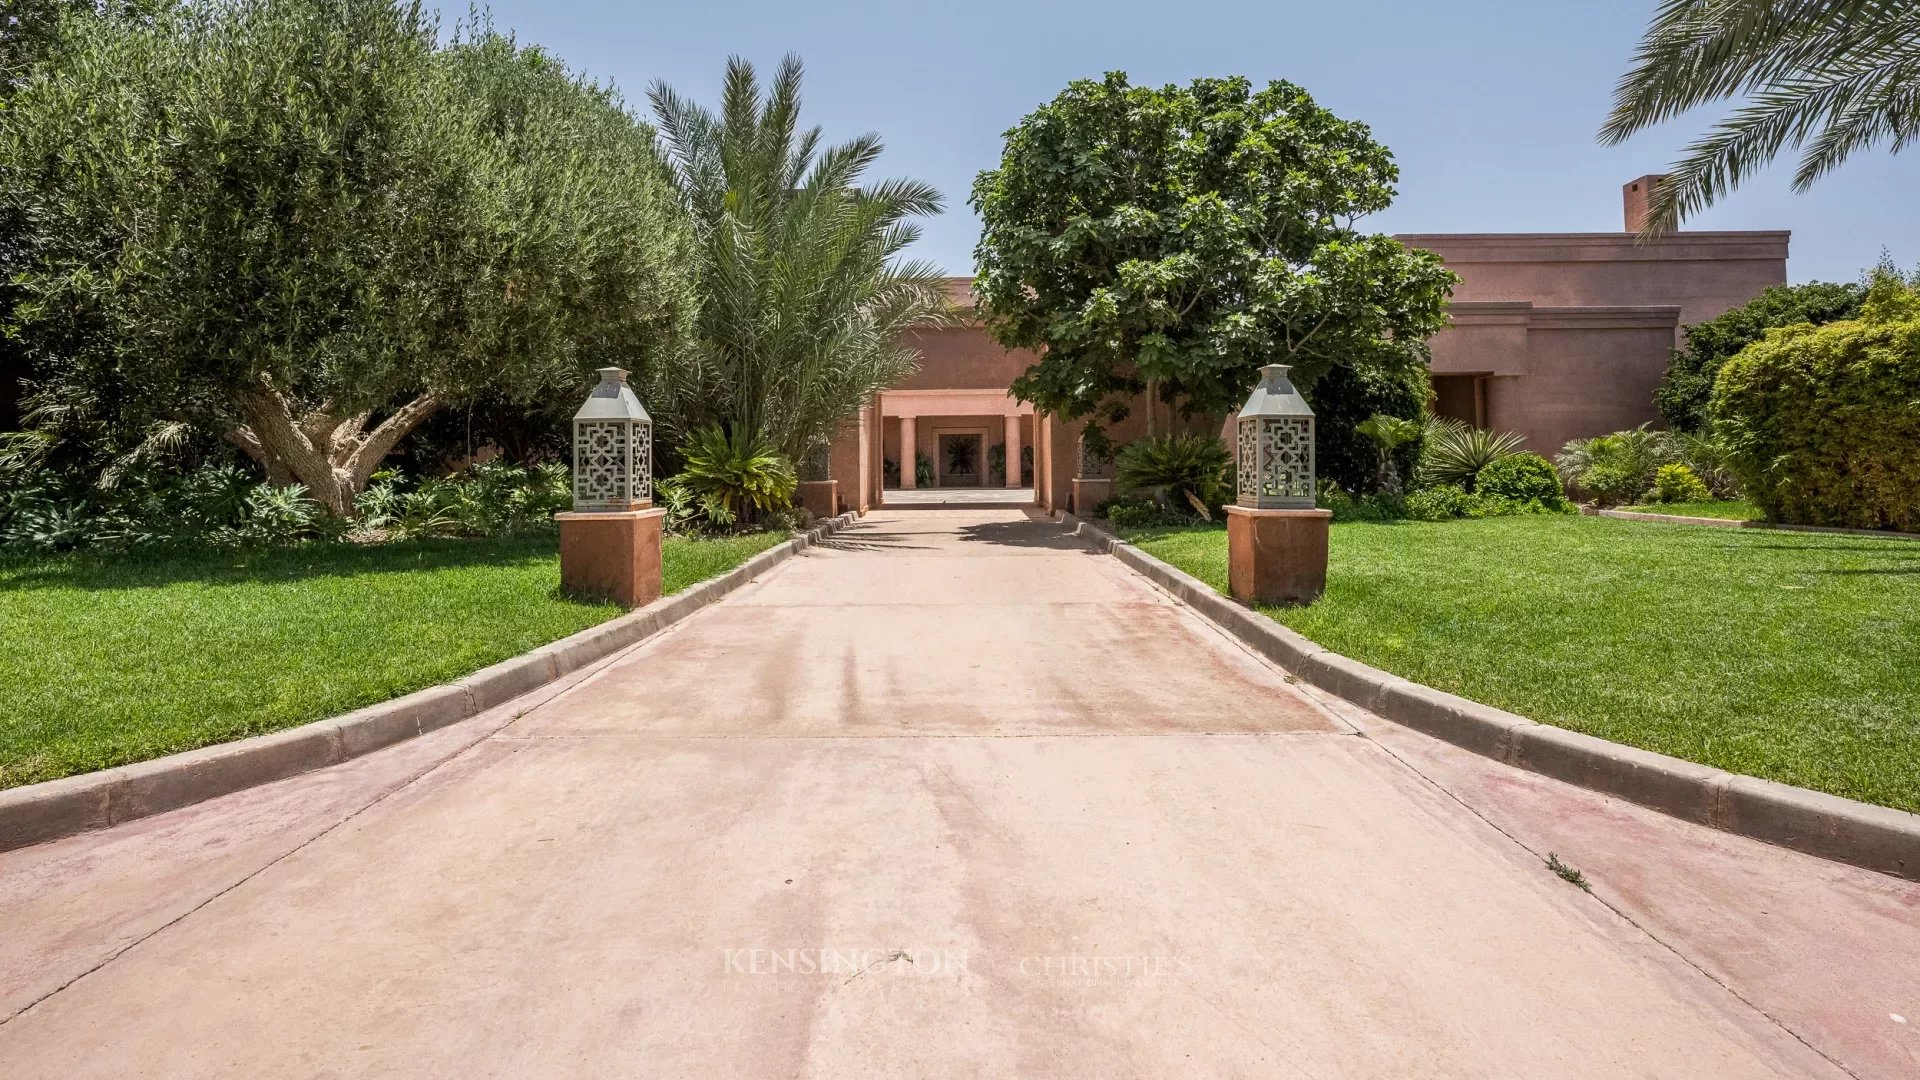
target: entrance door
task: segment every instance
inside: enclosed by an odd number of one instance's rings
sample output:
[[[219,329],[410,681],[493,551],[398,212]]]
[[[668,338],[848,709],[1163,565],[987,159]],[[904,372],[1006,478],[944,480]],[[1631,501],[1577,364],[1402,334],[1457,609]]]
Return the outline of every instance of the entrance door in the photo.
[[[937,484],[942,487],[961,486],[982,486],[985,480],[984,439],[977,434],[951,434],[943,433],[938,436]]]

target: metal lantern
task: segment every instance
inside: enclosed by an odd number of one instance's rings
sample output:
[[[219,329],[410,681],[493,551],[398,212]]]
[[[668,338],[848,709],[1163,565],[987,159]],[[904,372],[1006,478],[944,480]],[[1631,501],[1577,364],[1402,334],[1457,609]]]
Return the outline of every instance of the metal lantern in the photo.
[[[1289,365],[1263,365],[1260,380],[1236,418],[1237,505],[1254,509],[1310,509],[1316,507],[1315,422],[1312,409],[1289,380]]]
[[[573,419],[573,504],[576,511],[625,511],[641,509],[651,506],[651,418],[627,383],[628,371],[617,367],[598,368],[599,381]]]

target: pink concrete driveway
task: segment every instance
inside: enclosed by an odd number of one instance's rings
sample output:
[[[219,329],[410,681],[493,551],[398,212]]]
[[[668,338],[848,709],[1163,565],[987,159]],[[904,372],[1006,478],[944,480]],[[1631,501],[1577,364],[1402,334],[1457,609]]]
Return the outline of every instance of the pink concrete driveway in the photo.
[[[690,620],[578,679],[511,724],[489,716],[341,767],[107,831],[0,857],[0,1077],[263,1076],[1179,1076],[1840,1076],[1896,1062],[1909,1043],[1808,1039],[1791,989],[1749,994],[1673,939],[1646,931],[1605,889],[1584,893],[1544,869],[1514,796],[1368,717],[1311,697],[1108,558],[1090,554],[1018,510],[881,513]],[[1567,789],[1536,800],[1547,816],[1584,795]],[[1848,907],[1858,881],[1807,900]],[[1680,850],[1697,839],[1682,828],[1653,841]]]

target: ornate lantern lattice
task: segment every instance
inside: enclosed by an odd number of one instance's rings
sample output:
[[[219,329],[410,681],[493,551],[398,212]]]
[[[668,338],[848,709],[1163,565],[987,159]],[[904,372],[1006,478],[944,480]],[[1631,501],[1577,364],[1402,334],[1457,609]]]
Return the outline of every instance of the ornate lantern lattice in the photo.
[[[623,511],[651,506],[651,418],[627,383],[628,371],[615,367],[598,369],[600,380],[573,419],[574,440],[573,501],[575,511]]]
[[[1256,509],[1312,509],[1316,501],[1314,413],[1288,379],[1289,365],[1262,366],[1260,381],[1237,416],[1236,427],[1237,505]]]

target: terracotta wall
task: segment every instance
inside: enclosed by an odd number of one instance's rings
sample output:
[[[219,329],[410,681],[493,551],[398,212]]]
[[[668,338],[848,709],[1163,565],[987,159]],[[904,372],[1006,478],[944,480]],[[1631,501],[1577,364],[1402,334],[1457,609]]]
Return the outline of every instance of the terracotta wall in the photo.
[[[1407,245],[1435,252],[1464,279],[1455,290],[1454,301],[1529,301],[1540,307],[1603,306],[1679,306],[1681,324],[1705,321],[1752,299],[1767,287],[1785,282],[1790,233],[1783,231],[1758,232],[1682,232],[1644,245],[1629,233],[1541,234],[1402,234],[1397,238]]]

